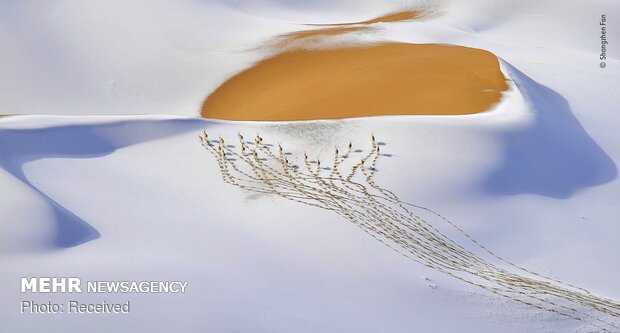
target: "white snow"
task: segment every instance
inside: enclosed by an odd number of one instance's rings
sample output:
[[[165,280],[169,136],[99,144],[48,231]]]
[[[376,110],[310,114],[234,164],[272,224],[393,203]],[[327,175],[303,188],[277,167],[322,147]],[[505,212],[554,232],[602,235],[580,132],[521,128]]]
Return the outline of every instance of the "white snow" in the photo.
[[[0,3],[0,113],[25,115],[0,118],[0,330],[62,332],[136,331],[217,332],[525,332],[594,332],[593,326],[503,299],[418,264],[390,250],[338,215],[277,197],[248,193],[223,182],[216,162],[196,141],[201,130],[233,140],[239,131],[251,137],[258,132],[269,143],[281,143],[296,155],[306,151],[328,157],[336,145],[367,145],[372,132],[385,144],[376,180],[408,202],[428,206],[451,219],[481,243],[514,263],[618,301],[620,186],[617,177],[620,146],[617,93],[620,89],[620,29],[613,14],[619,12],[619,2],[508,1],[424,2],[442,13],[420,21],[380,24],[379,38],[386,40],[449,43],[487,49],[502,58],[502,71],[515,82],[497,107],[489,112],[463,116],[401,116],[289,123],[226,122],[196,119],[202,100],[223,81],[266,55],[262,43],[281,33],[303,29],[298,23],[360,21],[408,6],[402,2],[303,1],[156,1],[25,1]],[[20,276],[78,276],[85,280],[188,280],[188,292],[182,295],[20,294]],[[132,313],[125,315],[20,315],[19,302],[25,298],[40,301],[132,302]],[[600,15],[606,13],[610,23],[607,68],[599,69]]]

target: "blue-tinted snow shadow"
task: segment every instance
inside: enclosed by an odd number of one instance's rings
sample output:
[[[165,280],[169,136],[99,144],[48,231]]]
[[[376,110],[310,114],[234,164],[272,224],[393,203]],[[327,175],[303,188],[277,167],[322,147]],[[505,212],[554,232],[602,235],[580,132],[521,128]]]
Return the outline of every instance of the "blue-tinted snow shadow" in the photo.
[[[536,82],[517,69],[504,62],[518,88],[524,97],[535,118],[531,125],[506,133],[503,137],[504,154],[503,160],[497,169],[491,173],[484,183],[485,189],[493,193],[507,195],[524,194],[528,193],[562,199],[568,198],[581,189],[606,183],[617,177],[617,167],[610,157],[604,151],[589,135],[572,113],[568,102],[556,92]]]
[[[31,129],[8,129],[0,130],[0,166],[44,197],[49,202],[56,218],[56,234],[54,242],[54,247],[63,248],[76,246],[100,237],[100,233],[84,220],[63,206],[32,184],[23,171],[23,164],[45,158],[90,158],[104,156],[112,153],[118,149],[140,143],[168,137],[192,130],[203,129],[208,123],[200,119],[173,119],[171,120],[143,120],[119,121],[101,124],[88,124],[68,125]],[[97,190],[80,188],[80,184],[74,184],[76,191],[86,191]]]

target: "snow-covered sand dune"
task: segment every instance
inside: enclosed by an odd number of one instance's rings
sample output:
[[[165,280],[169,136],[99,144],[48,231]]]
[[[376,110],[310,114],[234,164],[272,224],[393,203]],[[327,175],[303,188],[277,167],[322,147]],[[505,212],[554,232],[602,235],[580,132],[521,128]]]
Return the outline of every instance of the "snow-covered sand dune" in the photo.
[[[206,131],[198,138],[203,146],[217,161],[224,181],[247,192],[268,195],[275,195],[302,204],[333,212],[346,219],[378,241],[409,259],[461,281],[531,307],[561,315],[579,321],[585,321],[597,329],[607,332],[620,329],[615,323],[615,317],[620,317],[620,302],[593,295],[587,290],[532,271],[509,262],[490,251],[452,222],[433,210],[426,207],[404,202],[393,192],[376,183],[377,165],[380,159],[392,155],[381,153],[381,147],[387,143],[378,142],[373,134],[370,145],[363,150],[351,143],[340,148],[335,148],[332,163],[327,165],[318,158],[314,159],[304,152],[303,159],[283,148],[281,144],[275,145],[267,142],[258,134],[252,143],[239,132],[237,143],[233,144],[221,137],[212,140]],[[446,224],[455,229],[493,260],[489,260],[465,248],[439,230],[436,224]],[[493,261],[507,265],[509,269],[496,265]],[[431,213],[430,218],[420,213]]]
[[[166,122],[144,119],[139,120],[99,121],[93,124],[76,122],[72,120],[65,121],[60,124],[46,124],[44,120],[40,127],[30,128],[13,128],[5,129],[0,132],[0,148],[3,153],[0,157],[0,167],[29,187],[50,203],[56,225],[54,240],[50,242],[49,247],[72,247],[97,238],[101,235],[85,221],[65,208],[55,200],[37,188],[36,184],[32,183],[24,172],[24,166],[29,163],[35,163],[39,160],[54,158],[79,159],[88,158],[97,158],[109,155],[122,148],[150,141],[164,138],[194,129],[198,129],[202,126],[189,119],[174,119]],[[25,245],[23,238],[3,243],[4,250],[10,252],[13,245],[22,249]],[[39,243],[32,245],[37,248],[44,244]]]
[[[374,180],[406,202],[433,208],[507,261],[612,300],[620,300],[617,278],[620,250],[617,246],[620,184],[617,179],[620,142],[614,130],[619,127],[614,93],[620,88],[618,27],[610,25],[607,69],[598,68],[600,14],[617,12],[619,4],[611,0],[569,5],[559,1],[514,3],[509,1],[427,2],[422,5],[436,13],[420,20],[375,23],[373,33],[354,36],[363,40],[412,43],[446,43],[483,49],[498,55],[510,88],[491,111],[469,115],[441,116],[398,116],[300,122],[231,122],[197,118],[202,101],[226,80],[271,54],[262,46],[283,34],[309,29],[306,23],[322,24],[359,22],[404,9],[400,2],[252,2],[140,1],[130,2],[51,1],[45,4],[24,1],[1,3],[0,97],[3,114],[32,114],[0,118],[0,281],[1,285],[0,322],[4,331],[133,331],[160,330],[188,332],[216,331],[487,332],[591,332],[620,325],[616,319],[603,316],[604,325],[584,315],[581,321],[505,299],[424,266],[398,254],[334,213],[274,196],[244,191],[223,181],[217,162],[196,140],[202,131],[234,141],[239,131],[251,139],[257,132],[276,148],[279,142],[297,164],[304,152],[330,165],[335,147],[365,147],[374,132],[382,152]],[[78,276],[85,280],[188,280],[188,292],[182,295],[104,295],[107,302],[133,301],[129,315],[36,315],[19,313],[21,276]],[[479,255],[486,255],[461,233],[427,213],[430,223],[454,242]],[[27,294],[35,302],[64,301],[78,297],[81,302],[101,302],[101,295]],[[560,16],[558,6],[568,9]]]
[[[510,130],[503,134],[504,159],[498,169],[489,176],[487,188],[492,192],[511,195],[515,194],[530,193],[559,198],[567,198],[580,189],[605,183],[617,178],[617,168],[615,164],[605,152],[589,135],[572,113],[568,102],[561,95],[537,82],[509,64],[505,64],[521,94],[525,96],[531,119],[527,125]]]

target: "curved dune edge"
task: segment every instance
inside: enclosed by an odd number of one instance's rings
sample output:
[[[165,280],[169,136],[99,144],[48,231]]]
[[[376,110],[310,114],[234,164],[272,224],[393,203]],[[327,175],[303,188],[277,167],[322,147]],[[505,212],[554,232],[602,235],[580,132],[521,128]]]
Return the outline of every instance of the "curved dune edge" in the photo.
[[[508,87],[496,56],[488,51],[466,47],[434,44],[387,43],[366,46],[330,49],[306,50],[291,50],[263,60],[225,82],[208,97],[202,106],[201,115],[207,118],[229,120],[280,121],[330,119],[392,115],[458,115],[478,113],[487,110],[500,100],[502,93]]]

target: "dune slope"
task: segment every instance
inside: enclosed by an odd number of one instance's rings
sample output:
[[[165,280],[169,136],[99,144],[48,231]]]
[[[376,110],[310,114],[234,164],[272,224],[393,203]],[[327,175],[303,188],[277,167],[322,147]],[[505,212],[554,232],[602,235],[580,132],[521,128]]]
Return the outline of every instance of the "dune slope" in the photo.
[[[202,117],[235,120],[296,120],[329,119],[370,116],[419,114],[432,115],[470,114],[486,110],[500,100],[501,94],[507,87],[496,57],[490,52],[467,47],[427,44],[389,43],[362,47],[314,50],[294,50],[285,52],[264,60],[230,79],[209,96],[202,107]]]

